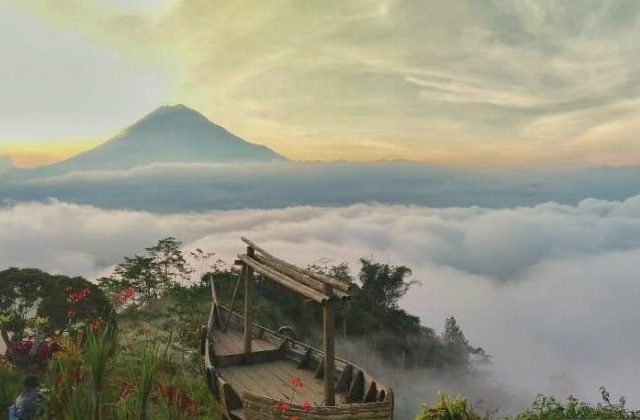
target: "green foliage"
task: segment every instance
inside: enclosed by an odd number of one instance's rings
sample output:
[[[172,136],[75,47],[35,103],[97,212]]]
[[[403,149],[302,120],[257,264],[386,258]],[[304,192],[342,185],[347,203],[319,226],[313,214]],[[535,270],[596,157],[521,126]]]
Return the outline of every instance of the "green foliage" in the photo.
[[[164,296],[173,284],[182,284],[192,271],[186,262],[180,249],[181,243],[171,236],[160,240],[156,245],[145,249],[146,253],[142,255],[135,255],[131,257],[125,257],[125,261],[116,267],[112,276],[99,279],[100,285],[114,295],[126,287],[131,287],[135,290],[138,302],[143,305],[147,305]]]
[[[146,349],[139,361],[138,370],[138,385],[134,394],[135,398],[135,405],[137,409],[138,418],[142,420],[146,420],[149,416],[148,408],[150,395],[153,388],[153,382],[155,377],[158,361],[158,350],[156,349],[152,350]]]
[[[0,365],[0,415],[4,415],[7,411],[9,406],[13,404],[13,400],[18,393],[19,389],[18,385],[20,377],[17,371],[10,366],[6,366]]]
[[[113,358],[118,346],[118,341],[114,324],[111,322],[99,331],[88,333],[88,341],[86,347],[85,359],[91,376],[91,390],[90,394],[91,410],[94,420],[98,420],[102,418],[101,413],[101,398],[106,375],[110,360]]]
[[[72,306],[75,313],[74,320],[79,321],[85,321],[100,317],[106,317],[113,310],[111,305],[99,287],[80,277],[71,278],[66,276],[48,274],[36,269],[23,269],[11,268],[0,272],[0,320],[0,335],[11,352],[12,344],[22,339],[28,329],[45,336],[49,334],[59,334],[69,326],[68,309]],[[70,304],[66,290],[69,286],[73,290],[89,289],[90,293],[81,301]]]
[[[636,419],[640,418],[640,411],[627,410],[625,398],[621,397],[617,403],[611,401],[609,392],[602,386],[600,391],[602,402],[593,405],[570,396],[564,404],[557,400],[551,396],[538,395],[532,404],[532,406],[525,411],[515,416],[515,420],[553,420],[576,419]]]
[[[481,416],[474,412],[472,408],[469,406],[467,398],[459,395],[454,398],[449,395],[448,393],[440,391],[437,397],[436,403],[433,405],[424,404],[422,409],[416,417],[416,420],[480,420]]]

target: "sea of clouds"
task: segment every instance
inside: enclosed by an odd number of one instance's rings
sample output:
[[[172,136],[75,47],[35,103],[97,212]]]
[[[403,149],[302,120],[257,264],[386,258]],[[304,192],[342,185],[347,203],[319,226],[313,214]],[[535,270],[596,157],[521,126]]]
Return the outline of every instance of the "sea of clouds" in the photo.
[[[301,265],[325,258],[336,263],[346,261],[357,271],[359,257],[412,267],[414,279],[419,281],[401,303],[405,309],[420,316],[425,324],[440,330],[446,317],[455,314],[471,344],[484,347],[493,357],[494,382],[529,401],[540,391],[566,396],[570,393],[596,401],[599,385],[606,385],[614,395],[625,394],[631,406],[640,407],[640,365],[636,356],[640,343],[640,311],[636,308],[640,299],[640,195],[621,201],[585,200],[574,206],[549,203],[534,206],[497,209],[474,207],[429,208],[420,206],[361,204],[339,207],[317,207],[305,206],[266,210],[232,210],[191,213],[159,214],[141,211],[111,210],[56,201],[17,203],[0,207],[0,270],[11,266],[39,268],[58,273],[83,275],[92,278],[110,271],[110,267],[163,237],[174,236],[184,242],[186,251],[199,247],[216,253],[217,257],[230,261],[244,248],[239,237],[248,236],[271,251]],[[492,400],[482,388],[469,391],[474,399]],[[427,389],[415,384],[415,392]]]

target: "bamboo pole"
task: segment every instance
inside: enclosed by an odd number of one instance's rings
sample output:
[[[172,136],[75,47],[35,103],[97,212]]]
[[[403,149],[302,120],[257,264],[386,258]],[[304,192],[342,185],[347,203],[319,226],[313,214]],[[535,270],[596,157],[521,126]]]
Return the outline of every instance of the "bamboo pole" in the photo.
[[[231,315],[236,298],[240,283],[241,283],[246,272],[246,266],[243,266],[239,277],[234,288],[234,290],[232,296],[231,301],[225,322],[222,328],[222,332],[227,332],[228,328],[228,325],[230,321]]]
[[[256,254],[253,258],[257,261],[265,265],[270,268],[296,280],[305,285],[324,294],[324,283],[314,278],[308,276],[290,268],[278,262],[263,255]],[[351,296],[343,292],[334,290],[334,295],[341,299],[349,299]]]
[[[324,386],[325,404],[328,406],[335,406],[335,385],[334,381],[335,361],[334,325],[333,302],[331,299],[323,304],[323,325],[324,329],[323,336],[324,366]],[[330,297],[333,295],[333,288],[329,285],[325,284],[325,294]]]
[[[211,274],[210,277],[210,281],[209,279],[211,295],[215,310],[215,318],[218,329],[220,326],[221,318],[220,314],[219,305],[217,297],[217,294],[215,286],[214,278]]]
[[[258,262],[252,258],[250,258],[246,255],[238,255],[238,258],[244,263],[259,273],[262,274],[275,282],[312,300],[322,304],[329,299],[327,296],[305,285],[298,283],[284,275],[265,265]]]
[[[253,268],[250,266],[245,266],[245,301],[244,334],[244,353],[249,355],[252,351],[252,343],[251,339],[253,318],[252,309],[253,281]],[[250,258],[256,253],[250,245],[247,249],[247,254]]]
[[[253,248],[262,255],[276,262],[300,273],[313,278],[325,284],[329,284],[334,288],[348,293],[349,284],[345,282],[323,275],[314,272],[310,270],[304,269],[289,263],[272,255],[245,237],[242,237],[241,240]]]

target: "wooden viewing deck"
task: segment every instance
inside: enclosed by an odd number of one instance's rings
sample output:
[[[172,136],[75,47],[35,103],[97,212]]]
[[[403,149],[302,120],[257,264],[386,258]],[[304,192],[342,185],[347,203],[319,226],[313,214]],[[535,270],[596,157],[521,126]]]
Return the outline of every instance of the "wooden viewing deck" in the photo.
[[[213,302],[208,323],[202,330],[201,352],[204,357],[208,386],[219,402],[227,419],[265,420],[288,419],[294,416],[301,420],[322,419],[361,419],[380,420],[393,419],[393,393],[385,388],[359,367],[334,355],[332,306],[336,301],[349,298],[347,284],[294,266],[271,255],[250,241],[242,238],[249,246],[245,255],[239,255],[239,262],[244,267],[232,299],[232,305],[240,282],[244,279],[245,293],[245,317],[231,311],[217,304],[215,289],[212,284]],[[324,306],[324,323],[323,351],[317,349],[254,323],[251,316],[252,286],[254,271]]]

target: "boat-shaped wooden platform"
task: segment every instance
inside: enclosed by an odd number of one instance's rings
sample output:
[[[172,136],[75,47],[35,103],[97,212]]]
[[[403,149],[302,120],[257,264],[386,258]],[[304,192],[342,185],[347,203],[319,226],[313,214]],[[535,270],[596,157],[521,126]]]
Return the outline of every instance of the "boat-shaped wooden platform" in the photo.
[[[226,333],[216,327],[209,333],[204,329],[203,352],[209,377],[209,385],[228,419],[266,420],[271,419],[289,419],[293,414],[302,419],[391,419],[393,406],[392,394],[365,371],[353,364],[340,358],[335,358],[335,376],[336,406],[325,406],[323,365],[324,355],[322,351],[253,323],[253,351],[249,354],[243,354],[243,317],[220,306],[221,319],[231,316]],[[279,412],[275,407],[280,402],[286,402],[290,408],[284,413]],[[301,383],[302,387],[294,387],[291,382],[292,378]],[[312,407],[306,410],[302,407],[306,402]]]
[[[323,351],[255,323],[250,318],[237,314],[217,304],[214,290],[212,294],[214,299],[208,323],[202,330],[201,352],[204,358],[209,388],[216,398],[225,417],[232,420],[242,419],[253,420],[289,419],[294,416],[301,420],[320,419],[363,419],[380,420],[393,419],[393,394],[361,368],[350,362],[334,356],[327,360],[324,355],[333,353],[333,340],[331,328],[325,328],[325,342]],[[266,258],[256,259],[260,265],[254,266],[260,274],[293,274],[285,269],[277,270],[278,264],[269,264]],[[248,251],[251,256],[254,247],[271,257],[268,253],[247,240],[252,247]],[[307,277],[312,278],[307,270],[297,269]],[[254,259],[244,258],[243,263],[253,264]],[[251,301],[245,299],[245,314]],[[333,372],[330,376],[325,375],[325,371]],[[329,291],[328,296],[334,298],[334,294]],[[325,327],[333,323],[325,321]],[[244,276],[252,271],[243,271]]]

